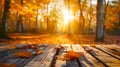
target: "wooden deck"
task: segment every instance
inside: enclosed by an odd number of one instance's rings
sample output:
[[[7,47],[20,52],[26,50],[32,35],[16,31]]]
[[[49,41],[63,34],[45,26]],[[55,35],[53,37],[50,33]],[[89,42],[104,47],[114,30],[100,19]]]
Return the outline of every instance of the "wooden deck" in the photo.
[[[40,44],[38,45],[38,49],[39,49],[43,51],[43,53],[36,55],[35,56],[35,51],[32,49],[28,48],[22,49],[17,49],[21,47],[26,45],[17,45],[17,46],[18,48],[17,47],[16,49],[8,50],[4,50],[0,51],[0,64],[2,64],[2,62],[5,62],[9,64],[15,63],[17,66],[18,67],[120,67],[120,47],[116,45],[97,45],[96,47],[92,47],[88,45],[87,44],[84,48],[79,45],[81,44],[49,44],[51,45],[45,44]],[[83,53],[83,54],[80,58],[71,60],[64,60],[60,58],[64,58],[64,54],[66,54],[69,50],[73,50],[74,52]],[[28,58],[20,57],[16,57],[13,53],[16,51],[24,51],[22,50],[26,50],[32,53],[32,56]],[[60,46],[63,48],[57,48],[56,50],[56,47],[59,47]]]

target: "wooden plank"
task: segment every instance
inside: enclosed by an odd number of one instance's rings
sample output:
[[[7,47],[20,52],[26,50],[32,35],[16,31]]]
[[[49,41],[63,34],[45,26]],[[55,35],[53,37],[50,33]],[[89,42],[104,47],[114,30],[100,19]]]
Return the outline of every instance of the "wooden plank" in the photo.
[[[72,47],[75,52],[83,52],[84,55],[77,60],[79,60],[78,63],[81,63],[79,64],[83,67],[104,67],[102,64],[89,54],[85,52],[83,48],[78,44],[74,45],[76,44],[72,44]],[[86,50],[91,50],[89,49],[88,49]]]
[[[42,58],[47,57],[45,56],[49,53],[47,52],[52,46],[53,45],[46,46],[48,45],[44,46],[41,46],[44,50],[43,49],[43,53],[38,55],[31,60],[30,62],[25,65],[25,67],[27,67],[31,66],[36,63],[37,65],[36,60],[38,62],[42,60]],[[41,49],[41,48],[40,47],[40,49]]]
[[[83,57],[82,55],[78,60],[78,64],[79,62],[81,66],[84,67],[89,67],[89,66],[93,67],[93,65],[84,55],[85,52],[83,48],[78,44],[72,44],[72,49],[73,47],[74,52],[78,52],[83,53]]]
[[[120,46],[116,45],[117,44],[108,45],[100,44],[102,45],[98,45],[96,46],[108,48],[113,48],[120,49]]]
[[[76,58],[75,60],[71,60],[67,61],[66,66],[67,67],[80,67],[79,64],[78,65]]]
[[[24,67],[45,67],[43,66],[47,67],[48,66],[49,67],[50,64],[53,58],[52,58],[54,55],[55,54],[54,45],[49,45],[44,51],[43,53],[37,56]]]
[[[16,44],[16,48],[26,46],[30,44],[28,44]]]
[[[84,49],[78,44],[71,44],[72,50],[75,52],[79,52],[83,54],[84,54]],[[75,63],[78,63],[78,67],[79,66],[85,67],[85,65],[81,60],[81,56],[80,58],[75,60],[78,61]]]
[[[86,53],[85,56],[87,59],[83,59],[87,62],[87,64],[91,65],[89,66],[87,67],[104,67],[104,65],[102,64],[92,56],[88,53]],[[90,63],[89,64],[89,62],[90,62]],[[93,64],[91,64],[91,63],[92,63]]]
[[[73,59],[75,60],[70,60],[66,61],[66,67],[79,67],[79,65],[77,61],[77,59]],[[69,44],[64,45],[68,47],[64,50],[70,51],[68,50],[73,50],[74,48],[73,49],[71,44]]]
[[[40,67],[50,67],[54,56],[56,52],[56,48],[55,50],[53,46],[48,52],[49,52],[47,56],[42,62],[40,65]]]
[[[120,56],[113,53],[113,51],[104,47],[96,46],[96,48],[106,53],[115,58],[120,60]]]
[[[116,67],[120,66],[120,61],[119,60],[114,58],[107,54],[101,51],[91,47],[97,55],[96,56],[109,66],[113,66]]]
[[[5,49],[0,51],[0,56],[4,53],[6,53],[10,50]]]
[[[36,53],[37,52],[32,49],[27,49],[26,51],[30,52],[31,53],[33,54],[31,55],[35,55]]]
[[[66,67],[66,60],[61,59],[64,58],[64,54],[67,52],[67,49],[70,50],[69,46],[70,47],[70,45],[67,44],[61,44],[61,46],[63,46],[64,47],[64,49],[60,49],[59,55],[58,58],[57,57],[56,64],[55,64],[55,67]],[[69,48],[69,49],[68,48]]]
[[[70,44],[61,44],[65,47],[65,51],[68,52],[70,49],[71,51],[71,47]]]
[[[15,63],[21,59],[17,58],[10,58],[12,59],[8,59],[6,62],[9,64]]]
[[[91,59],[87,60],[89,59],[85,56],[83,56],[79,58],[79,63],[80,63],[82,67],[94,67],[94,64],[90,61],[93,61]]]
[[[106,65],[103,61],[98,58],[96,53],[93,51],[91,47],[90,48],[88,44],[87,46],[84,47],[87,52],[88,53],[93,57],[95,57],[93,58],[97,60],[106,67],[108,67],[108,65]]]
[[[3,59],[7,59],[8,57],[8,59],[12,57],[12,58],[16,56],[12,53],[11,53],[9,54],[8,55],[3,57]]]
[[[3,57],[4,58],[0,60],[4,61],[7,61],[8,59],[15,58],[15,55],[12,53],[8,54],[7,56]]]
[[[33,50],[33,49],[27,48],[27,49],[15,49],[10,51],[8,51],[8,53],[7,53],[8,55],[5,56],[1,59],[1,61],[5,61],[5,59],[8,64],[11,64],[11,63],[16,63],[18,67],[23,67],[25,64],[27,64],[30,60],[32,60],[35,55],[36,51]],[[21,57],[16,58],[16,56],[12,53],[13,51],[17,50],[17,51],[23,51],[25,50],[32,53],[33,54],[33,56],[29,58],[21,58]],[[18,45],[17,47],[22,47],[28,45],[29,46],[28,44],[25,44],[25,45]],[[39,48],[39,49],[44,49],[44,48]],[[41,47],[42,45],[37,47]],[[12,51],[12,52],[11,51]],[[8,53],[9,53],[9,54]]]
[[[36,56],[34,54],[32,57],[28,58],[24,58],[24,61],[22,61],[21,65],[19,64],[18,63],[19,67],[23,67]]]
[[[22,61],[21,60],[19,62],[17,62],[17,65],[19,65],[19,67],[22,67],[25,66],[29,61],[31,61],[36,55],[35,55],[36,51],[34,51],[33,49],[26,49],[29,52],[33,54],[33,56],[29,58],[19,58],[22,59]],[[42,45],[41,46],[39,45],[38,47],[39,47],[38,49],[41,49],[40,47],[44,47]],[[19,65],[20,63],[21,65]],[[23,59],[25,59],[23,60]],[[43,49],[43,48],[42,48]]]
[[[58,58],[56,62],[55,67],[79,67],[79,65],[76,59],[75,60],[71,60],[65,61],[67,60],[62,60]],[[69,44],[62,44],[63,47],[66,47],[60,51],[60,55],[59,56],[60,58],[64,58],[64,53],[65,55],[67,51],[68,52],[70,50],[72,50],[72,46]],[[74,49],[74,48],[73,47],[73,49]]]
[[[83,52],[83,55],[85,53],[84,49],[79,45],[81,44],[71,44],[72,48],[74,51],[75,52]]]
[[[20,59],[17,63],[16,61],[17,67],[22,67],[23,64],[22,63],[27,59],[25,58],[20,58]]]
[[[105,46],[105,45],[101,46],[101,48],[104,48],[109,51],[110,53],[113,53],[113,54],[120,56],[120,49],[119,46],[116,45],[107,45]],[[99,47],[100,47],[100,46]]]
[[[38,55],[31,60],[26,66],[28,66],[32,64],[36,61],[41,61],[43,57],[44,58],[48,53],[47,51],[53,46],[50,45],[48,46],[44,49],[42,54]]]
[[[66,61],[64,60],[58,60],[57,58],[56,62],[55,67],[66,67]]]
[[[10,54],[16,50],[14,49],[12,50],[5,50],[0,52],[0,59],[2,59]]]
[[[35,58],[35,55],[31,56],[33,57],[27,58],[19,58],[19,61],[16,62],[17,66],[18,67],[24,67],[29,61],[33,59],[34,56]]]
[[[0,51],[0,59],[1,59],[5,56],[11,53],[9,50],[2,50],[4,51]]]

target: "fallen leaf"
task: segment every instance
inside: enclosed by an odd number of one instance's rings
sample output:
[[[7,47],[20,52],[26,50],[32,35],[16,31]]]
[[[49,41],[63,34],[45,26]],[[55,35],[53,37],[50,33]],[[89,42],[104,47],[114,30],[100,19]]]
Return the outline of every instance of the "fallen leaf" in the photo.
[[[64,58],[67,60],[73,60],[79,58],[84,54],[80,52],[74,52],[73,50],[69,50],[67,54],[64,54]]]
[[[15,63],[9,64],[5,62],[3,62],[0,66],[1,67],[17,67],[17,65]]]
[[[7,48],[10,50],[15,49],[17,47],[15,45],[11,45]]]
[[[60,49],[64,48],[64,47],[60,45],[60,46],[55,47],[55,49]]]
[[[27,51],[21,51],[23,52],[18,51],[13,54],[16,55],[18,57],[23,57],[28,58],[32,56],[32,53],[31,53]]]
[[[43,53],[43,51],[41,50],[36,50],[36,55]]]

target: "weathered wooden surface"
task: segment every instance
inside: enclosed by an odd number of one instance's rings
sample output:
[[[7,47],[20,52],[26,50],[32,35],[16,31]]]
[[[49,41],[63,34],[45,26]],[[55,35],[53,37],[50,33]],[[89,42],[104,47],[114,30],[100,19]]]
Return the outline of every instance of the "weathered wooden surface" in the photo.
[[[117,67],[120,66],[120,60],[116,59],[117,58],[112,57],[109,55],[99,50],[92,47],[93,51],[98,55],[95,55],[107,65],[110,67],[111,66]]]
[[[87,47],[93,50],[89,53],[92,54],[95,58],[96,56],[96,60],[97,58],[101,63],[107,67],[119,67],[120,65],[120,60],[118,59],[120,57],[120,56],[115,55],[109,52],[104,49],[102,48],[104,47],[98,46],[94,47]],[[117,58],[115,57],[119,57]],[[106,44],[106,46],[107,46],[107,45]],[[109,47],[109,46],[108,45],[108,47]]]
[[[0,53],[0,64],[4,61],[9,64],[15,63],[16,65],[17,63],[17,67],[120,67],[120,57],[119,53],[120,51],[120,47],[116,45],[97,45],[96,47],[86,46],[84,48],[79,45],[81,44],[60,44],[58,45],[59,44],[51,45],[45,44],[41,44],[37,46],[38,48],[39,49],[43,51],[44,52],[38,55],[35,55],[35,53],[34,49],[27,48],[23,49],[21,49],[21,47],[27,45],[27,44],[22,45],[20,44],[16,46],[18,47],[17,49],[7,50],[1,50]],[[64,55],[68,53],[69,50],[73,50],[75,52],[82,53],[83,55],[76,59],[72,60],[66,60],[64,59]],[[16,57],[13,53],[13,52],[18,51],[24,51],[22,50],[27,50],[27,51],[32,53],[32,56],[30,58]],[[57,49],[56,47],[57,46]]]
[[[108,54],[113,57],[119,60],[120,60],[120,56],[114,53],[116,52],[120,53],[120,52],[116,50],[119,50],[120,50],[118,46],[117,48],[119,49],[114,48],[114,46],[110,46],[111,47],[115,49],[116,51],[113,51],[109,49],[109,45],[108,47],[106,47],[102,46],[102,47],[99,45],[94,48],[96,48],[104,52],[104,53]]]

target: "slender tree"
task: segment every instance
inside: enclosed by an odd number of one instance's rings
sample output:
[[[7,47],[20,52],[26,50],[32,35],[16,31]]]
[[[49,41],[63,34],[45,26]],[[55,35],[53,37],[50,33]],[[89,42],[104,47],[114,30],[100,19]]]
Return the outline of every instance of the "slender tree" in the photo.
[[[17,32],[20,33],[22,32],[23,25],[22,24],[22,14],[17,15],[19,16],[17,24]],[[23,3],[23,0],[20,0],[20,4],[22,7]]]
[[[92,5],[91,0],[90,1],[90,7],[89,11],[90,9],[89,14],[89,28],[88,26],[89,30],[88,28],[89,35],[91,32],[90,28],[91,30],[91,26],[92,16],[91,18],[92,14]]]
[[[9,14],[10,2],[10,0],[5,0],[4,9],[3,15],[2,18],[2,22],[0,28],[1,26],[0,30],[1,28],[0,33],[0,38],[8,38],[8,35],[6,29],[6,25]]]
[[[107,9],[110,1],[108,0],[108,2],[107,2],[104,0],[105,4],[104,13],[104,24],[106,22],[107,18],[106,17],[107,13]],[[104,28],[104,36],[105,34],[106,29],[105,31],[105,25]]]
[[[119,3],[118,7],[119,6],[118,14],[119,18],[118,25],[118,34],[120,37],[120,0],[119,1],[118,5]]]
[[[80,34],[84,34],[85,33],[85,29],[84,31],[85,27],[85,18],[83,14],[84,12],[85,7],[87,0],[81,1],[83,0],[78,0],[79,8],[80,14],[79,19],[80,25],[81,31],[80,29]],[[83,4],[82,5],[82,3],[83,3]]]
[[[104,40],[104,20],[103,16],[104,18],[103,8],[103,4],[104,0],[97,0],[97,11],[96,9],[97,13],[97,17],[96,15],[97,20],[96,33],[96,37],[95,41],[98,41],[103,42]]]

